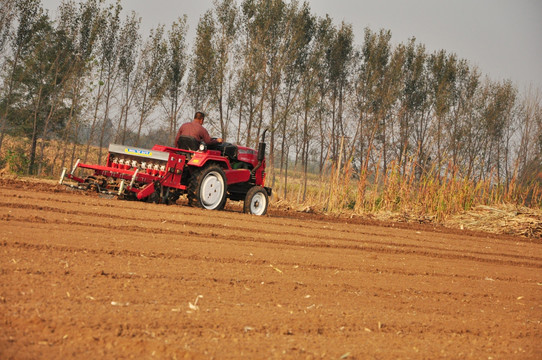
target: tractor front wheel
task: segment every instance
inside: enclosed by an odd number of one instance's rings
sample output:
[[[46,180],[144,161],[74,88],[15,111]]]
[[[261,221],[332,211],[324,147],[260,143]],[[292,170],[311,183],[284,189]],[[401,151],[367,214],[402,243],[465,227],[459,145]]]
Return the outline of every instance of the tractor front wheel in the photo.
[[[259,216],[266,214],[269,201],[267,191],[263,187],[259,186],[254,186],[250,188],[246,195],[244,203],[244,212]]]
[[[202,170],[194,173],[189,186],[188,193],[189,198],[196,206],[211,210],[220,210],[224,208],[226,200],[227,186],[226,178],[224,172],[220,166],[216,165],[210,165]]]

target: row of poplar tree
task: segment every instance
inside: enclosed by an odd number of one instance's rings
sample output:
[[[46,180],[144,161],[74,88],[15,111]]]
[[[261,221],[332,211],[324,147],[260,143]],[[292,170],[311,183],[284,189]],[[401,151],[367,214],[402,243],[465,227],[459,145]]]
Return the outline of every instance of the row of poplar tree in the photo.
[[[320,172],[339,158],[359,172],[379,168],[384,170],[392,163],[405,167],[414,164],[421,170],[454,165],[466,177],[478,179],[496,176],[504,183],[519,173],[528,178],[540,171],[542,148],[542,106],[537,90],[521,95],[511,81],[492,81],[469,62],[443,50],[430,53],[414,39],[397,45],[392,42],[390,31],[366,29],[361,44],[355,44],[352,26],[312,14],[308,3],[279,0],[218,0],[198,21],[195,37],[191,43],[187,37],[187,16],[181,16],[173,24],[159,26],[143,35],[138,14],[124,12],[120,1],[113,4],[98,0],[66,1],[51,14],[43,9],[40,0],[2,0],[0,20],[1,89],[0,108],[0,149],[5,133],[30,138],[29,173],[35,172],[38,145],[52,139],[63,142],[63,163],[70,163],[70,149],[83,148],[87,157],[90,146],[106,147],[109,142],[148,147],[155,143],[171,144],[181,122],[190,120],[195,110],[207,112],[206,125],[212,134],[242,145],[255,146],[264,129],[268,129],[268,164],[272,179],[290,163],[306,171]]]

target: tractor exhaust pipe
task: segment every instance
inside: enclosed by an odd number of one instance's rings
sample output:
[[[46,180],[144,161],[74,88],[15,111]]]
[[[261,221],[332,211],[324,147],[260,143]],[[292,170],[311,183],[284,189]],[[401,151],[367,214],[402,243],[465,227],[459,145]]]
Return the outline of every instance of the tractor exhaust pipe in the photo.
[[[262,135],[262,139],[260,143],[259,142],[258,155],[258,161],[260,162],[264,160],[265,156],[266,145],[265,140],[265,136],[268,129],[265,129]]]
[[[257,158],[258,160],[257,166],[252,170],[251,175],[254,176],[257,171],[261,166],[265,157],[266,144],[265,141],[265,136],[268,129],[265,129],[262,135],[262,138],[260,144],[259,142]]]

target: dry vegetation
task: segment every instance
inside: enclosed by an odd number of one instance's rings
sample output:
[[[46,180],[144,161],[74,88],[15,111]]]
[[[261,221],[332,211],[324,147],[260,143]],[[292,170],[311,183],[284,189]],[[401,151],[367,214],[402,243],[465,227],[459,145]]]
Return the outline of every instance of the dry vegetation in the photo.
[[[279,209],[344,217],[356,217],[396,222],[437,224],[452,228],[502,234],[518,235],[530,238],[542,238],[542,191],[538,181],[527,187],[518,185],[513,180],[508,188],[493,185],[495,178],[476,182],[460,177],[457,169],[449,166],[444,175],[437,177],[434,168],[416,180],[415,164],[411,164],[410,169],[403,173],[397,164],[391,164],[385,172],[367,173],[360,178],[353,176],[352,166],[348,163],[338,170],[335,166],[322,175],[308,174],[306,193],[303,184],[305,180],[302,172],[290,169],[285,193],[284,177],[278,171],[271,206]],[[63,161],[63,148],[56,140],[39,144],[40,178],[57,178],[63,166],[69,167],[74,163],[70,155]],[[2,168],[1,176],[15,176],[24,174],[25,149],[30,145],[27,139],[12,138],[8,136],[0,156]],[[98,148],[91,146],[87,162],[98,162]],[[83,156],[85,149],[83,145],[75,146],[75,159]]]
[[[352,177],[352,170],[348,164],[342,169],[331,169],[330,173],[322,177],[315,175],[310,176],[306,200],[300,202],[303,184],[302,174],[294,172],[288,183],[288,189],[284,198],[283,183],[278,182],[274,205],[303,212],[322,213],[338,216],[371,218],[384,221],[426,223],[437,224],[452,228],[522,236],[533,238],[542,238],[542,190],[538,181],[534,181],[527,186],[520,185],[513,179],[508,187],[494,185],[496,179],[487,179],[480,181],[469,180],[461,177],[457,168],[448,167],[444,175],[437,176],[435,169],[421,175],[420,179],[415,178],[415,164],[411,164],[410,169],[403,173],[397,164],[392,164],[386,173],[378,172],[358,178]]]
[[[55,178],[59,176],[63,167],[72,167],[78,157],[84,157],[86,150],[86,146],[81,144],[70,144],[66,149],[63,143],[55,140],[44,141],[40,139],[37,146],[37,161],[38,177]],[[26,138],[13,137],[7,134],[3,141],[3,146],[0,152],[0,166],[4,173],[23,175],[27,174],[28,170],[28,156],[30,145],[30,140]],[[98,158],[99,150],[97,147],[91,146],[88,153],[87,160],[93,163],[101,163]]]

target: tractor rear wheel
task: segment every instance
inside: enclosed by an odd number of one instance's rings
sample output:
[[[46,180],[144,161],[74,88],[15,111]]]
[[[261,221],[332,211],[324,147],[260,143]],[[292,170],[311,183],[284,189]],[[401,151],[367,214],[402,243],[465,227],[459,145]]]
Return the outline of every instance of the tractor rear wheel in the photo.
[[[259,186],[254,186],[250,188],[246,195],[244,203],[244,212],[259,216],[266,214],[269,201],[267,191],[263,187]]]
[[[220,166],[216,165],[211,165],[194,173],[189,185],[188,192],[189,201],[199,207],[200,207],[210,210],[220,210],[224,208],[226,200],[227,188],[226,178],[224,172]]]

